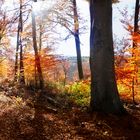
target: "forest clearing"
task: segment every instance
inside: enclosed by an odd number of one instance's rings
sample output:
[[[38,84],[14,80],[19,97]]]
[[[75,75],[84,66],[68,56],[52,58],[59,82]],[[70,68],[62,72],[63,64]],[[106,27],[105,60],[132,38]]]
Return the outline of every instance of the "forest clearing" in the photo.
[[[140,140],[140,46],[140,25],[139,21],[140,17],[139,10],[140,5],[139,0],[128,0],[128,4],[125,0],[12,0],[0,0],[0,140]],[[68,54],[63,53],[61,55],[59,51],[64,49]],[[115,34],[114,30],[116,28],[121,34]],[[75,52],[70,48],[74,46]],[[85,53],[89,50],[89,54]],[[66,47],[67,51],[63,48]]]

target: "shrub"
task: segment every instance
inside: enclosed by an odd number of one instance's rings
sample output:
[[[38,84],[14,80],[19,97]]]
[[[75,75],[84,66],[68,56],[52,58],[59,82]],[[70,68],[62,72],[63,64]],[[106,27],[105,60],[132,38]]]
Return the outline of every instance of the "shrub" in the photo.
[[[84,106],[88,105],[89,104],[90,96],[90,82],[88,81],[78,81],[80,82],[75,82],[71,84],[66,86],[65,88],[66,93],[66,95],[67,93],[70,98],[71,99],[76,103],[79,105]]]

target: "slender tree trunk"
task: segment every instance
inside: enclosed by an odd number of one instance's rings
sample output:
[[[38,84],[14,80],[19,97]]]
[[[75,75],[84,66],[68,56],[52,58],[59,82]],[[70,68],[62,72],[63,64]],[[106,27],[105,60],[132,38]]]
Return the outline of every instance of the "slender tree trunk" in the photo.
[[[44,84],[42,71],[41,67],[40,58],[37,47],[36,34],[36,25],[34,12],[32,10],[32,32],[33,42],[33,46],[35,54],[35,66],[36,64],[38,74],[40,85],[39,85],[41,89],[44,87]]]
[[[23,59],[23,50],[22,39],[20,35],[19,39],[20,51],[20,77],[19,77],[20,79],[20,83],[25,84],[24,70]],[[20,31],[22,34],[23,30],[23,25],[22,12],[22,0],[20,0],[20,15],[19,19],[20,23]]]
[[[82,64],[81,52],[80,45],[79,30],[79,25],[78,16],[77,9],[76,0],[73,0],[74,15],[74,23],[75,29],[74,34],[76,47],[77,59],[77,65],[78,69],[79,79],[82,80],[84,78]]]
[[[39,53],[41,51],[42,47],[42,25],[40,25],[39,28]]]
[[[138,70],[137,72],[138,67],[137,69],[138,65],[136,61],[134,62],[134,75],[136,76],[133,76],[132,81],[132,91],[133,103],[136,104],[135,97],[135,91],[136,93],[135,89],[135,85],[137,85],[137,76],[135,74],[137,74]],[[139,16],[139,0],[136,0],[135,9],[134,24],[134,33],[138,32],[139,28],[138,26]],[[135,50],[137,46],[136,44],[137,43],[133,41],[133,49]],[[132,52],[132,57],[135,57],[136,59],[136,56],[134,52]]]
[[[36,69],[36,64],[34,64],[34,86],[37,87],[37,69],[36,71],[37,67]]]
[[[23,25],[22,14],[22,0],[20,0],[20,7],[19,22],[18,26],[17,41],[16,53],[15,60],[15,80],[17,80],[18,78],[18,68],[19,68],[20,75],[19,76],[19,82],[23,84],[25,84],[24,70],[23,59],[23,52],[22,39],[20,33],[22,33],[23,29]],[[19,48],[20,50],[20,67],[18,67],[18,52]]]
[[[22,43],[21,41],[20,48],[20,83],[25,84],[24,70],[23,57],[23,48]]]
[[[124,112],[124,109],[119,97],[118,91],[115,78],[114,63],[113,38],[112,40],[112,0],[90,0],[90,12],[91,24],[90,31],[91,29],[90,36],[90,58],[91,78],[91,98],[90,105],[91,111],[99,111],[109,113],[115,113],[120,114]]]
[[[63,81],[64,87],[66,85],[67,75],[67,71],[65,67],[66,66],[63,66],[64,76],[64,83]]]
[[[19,37],[20,25],[19,27],[20,23],[18,26],[17,37],[17,44],[16,48],[15,61],[15,74],[14,81],[17,81],[18,77],[18,59],[19,51],[18,53],[19,49]]]

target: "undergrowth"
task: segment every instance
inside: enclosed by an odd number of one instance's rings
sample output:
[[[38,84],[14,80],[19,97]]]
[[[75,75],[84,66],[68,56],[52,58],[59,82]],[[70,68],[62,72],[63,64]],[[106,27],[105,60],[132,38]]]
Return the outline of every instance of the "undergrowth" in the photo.
[[[68,84],[64,86],[63,84],[57,83],[51,83],[47,84],[47,90],[49,90],[53,93],[58,94],[56,95],[62,98],[64,97],[65,98],[80,106],[87,106],[89,105],[90,97],[90,82],[88,80],[84,80],[82,81],[77,81],[70,84]]]

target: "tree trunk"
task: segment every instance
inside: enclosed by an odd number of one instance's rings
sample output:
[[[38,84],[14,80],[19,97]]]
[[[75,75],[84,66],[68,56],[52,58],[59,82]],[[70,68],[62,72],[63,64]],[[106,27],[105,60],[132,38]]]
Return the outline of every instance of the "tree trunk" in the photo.
[[[22,39],[20,33],[22,33],[23,29],[23,25],[22,14],[22,0],[20,0],[20,6],[19,21],[18,27],[17,40],[16,54],[15,59],[15,80],[17,80],[18,78],[18,51],[20,46],[20,65],[19,70],[20,68],[19,73],[20,71],[19,75],[20,73],[19,77],[19,82],[23,84],[25,84],[24,70],[23,59],[23,52]]]
[[[43,78],[41,66],[39,53],[38,52],[36,38],[36,25],[34,12],[32,10],[32,32],[33,42],[33,46],[35,54],[35,64],[37,68],[38,75],[40,84],[39,87],[42,89],[44,87],[44,83]]]
[[[39,25],[39,52],[41,52],[42,46],[42,25]]]
[[[135,8],[135,12],[134,23],[134,32],[138,32],[139,26],[138,27],[139,15],[139,0],[136,0]]]
[[[138,21],[139,15],[139,0],[136,0],[135,9],[134,24],[134,33],[138,32],[139,28],[138,23],[139,19]],[[137,79],[138,81],[137,76],[136,76],[137,77],[133,76],[132,81],[132,91],[133,103],[136,104],[135,97],[135,91],[136,93],[135,89],[135,85],[137,85]],[[134,72],[136,72],[136,75],[138,71],[137,70],[138,65],[136,61],[134,63]],[[137,43],[133,41],[133,49],[135,50],[137,45],[135,44]],[[132,57],[136,58],[134,51],[132,54]],[[133,74],[135,75],[135,73]]]
[[[90,103],[91,111],[99,111],[107,113],[118,113],[120,114],[124,112],[124,109],[119,97],[118,91],[115,78],[114,61],[113,41],[112,36],[112,1],[110,0],[90,0],[90,12],[91,24],[90,31],[91,29],[90,36],[90,59],[91,79],[91,99]]]
[[[20,80],[19,78],[20,83],[25,84],[24,70],[23,59],[23,50],[22,39],[20,35],[19,39],[20,51],[20,78],[19,76]],[[20,15],[19,19],[20,27],[20,31],[22,34],[23,30],[23,26],[22,13],[22,0],[20,0]]]
[[[20,83],[25,84],[24,70],[23,57],[23,48],[22,43],[21,41],[20,48],[20,81],[19,79]]]
[[[17,43],[16,48],[15,61],[15,74],[14,81],[17,81],[18,79],[18,58],[19,52],[18,54],[19,48],[19,34],[20,28],[20,24],[18,25],[17,38]]]
[[[77,59],[77,65],[78,69],[79,79],[82,80],[84,78],[82,64],[81,52],[80,45],[79,30],[79,24],[77,10],[76,0],[73,0],[74,15],[74,23],[75,29],[74,34],[76,47]]]

